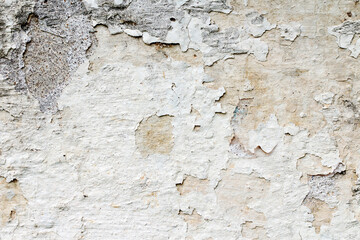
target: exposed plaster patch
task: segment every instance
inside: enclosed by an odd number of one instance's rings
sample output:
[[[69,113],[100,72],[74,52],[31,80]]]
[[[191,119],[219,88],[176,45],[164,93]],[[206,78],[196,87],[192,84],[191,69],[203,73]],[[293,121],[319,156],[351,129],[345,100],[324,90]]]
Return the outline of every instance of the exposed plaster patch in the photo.
[[[92,43],[91,28],[89,17],[85,13],[85,9],[81,1],[73,0],[69,1],[38,1],[29,6],[25,4],[18,10],[17,21],[13,24],[18,27],[12,34],[12,38],[16,37],[17,39],[8,60],[0,59],[0,73],[4,72],[8,81],[15,82],[19,90],[28,91],[39,101],[41,110],[45,112],[57,112],[56,100],[59,96],[63,88],[69,80],[70,76],[84,60],[86,57],[86,52]]]
[[[311,176],[309,180],[310,190],[309,194],[308,194],[307,198],[316,198],[320,200],[325,201],[332,205],[334,207],[337,201],[336,197],[335,180],[332,174],[330,175],[324,175],[326,176],[319,175]]]
[[[246,151],[244,147],[241,143],[239,138],[235,136],[231,139],[230,146],[230,151],[239,157],[254,157],[254,155],[250,152]]]
[[[191,214],[184,213],[181,210],[179,214],[182,215],[185,221],[188,225],[188,228],[191,228],[190,231],[193,229],[195,229],[200,226],[203,222],[204,221],[202,217],[202,216],[197,213],[196,209],[195,208]]]
[[[315,229],[315,233],[319,234],[321,229],[321,226],[326,225],[330,225],[333,215],[334,209],[330,208],[328,204],[325,202],[321,200],[314,198],[310,198],[306,200],[304,204],[309,208],[314,217],[313,222],[312,220],[312,225]]]
[[[62,88],[70,77],[70,71],[66,60],[69,49],[64,38],[55,34],[48,33],[40,29],[38,19],[33,18],[29,25],[29,36],[32,40],[27,45],[26,53],[24,53],[25,73],[26,84],[30,93],[34,95],[40,102],[42,110],[51,110],[56,109],[56,104],[55,100],[59,95]]]
[[[341,171],[341,167],[330,174],[324,175],[316,175],[310,176],[309,182],[310,190],[308,194],[304,200],[303,204],[309,208],[313,216],[312,224],[315,229],[315,232],[319,235],[322,225],[330,225],[332,219],[341,198],[340,190],[337,186],[336,182],[345,174],[346,176],[346,171],[342,170]]]
[[[177,190],[179,191],[180,195],[185,195],[191,192],[199,192],[205,194],[210,191],[209,186],[210,188],[209,181],[206,179],[200,179],[190,176],[186,176],[186,177],[181,184],[177,184]]]

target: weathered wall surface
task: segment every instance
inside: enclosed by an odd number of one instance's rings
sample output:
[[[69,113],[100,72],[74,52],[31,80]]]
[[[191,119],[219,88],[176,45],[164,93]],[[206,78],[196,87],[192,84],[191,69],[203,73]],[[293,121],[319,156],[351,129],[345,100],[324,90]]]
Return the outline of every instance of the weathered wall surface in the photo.
[[[327,1],[313,0],[288,1],[282,0],[82,0],[0,0],[0,239],[106,239],[260,239],[360,239],[360,164],[360,72],[358,56],[360,52],[360,3],[356,0]]]

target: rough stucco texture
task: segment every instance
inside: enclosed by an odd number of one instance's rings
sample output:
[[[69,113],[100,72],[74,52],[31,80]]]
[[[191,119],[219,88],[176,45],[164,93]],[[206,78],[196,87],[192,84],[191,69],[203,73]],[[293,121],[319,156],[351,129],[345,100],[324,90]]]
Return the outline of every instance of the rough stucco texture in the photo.
[[[323,240],[360,239],[360,59],[360,3],[356,0],[326,1],[318,0],[84,0],[0,0],[0,240],[125,239],[182,239],[190,240],[245,239]]]

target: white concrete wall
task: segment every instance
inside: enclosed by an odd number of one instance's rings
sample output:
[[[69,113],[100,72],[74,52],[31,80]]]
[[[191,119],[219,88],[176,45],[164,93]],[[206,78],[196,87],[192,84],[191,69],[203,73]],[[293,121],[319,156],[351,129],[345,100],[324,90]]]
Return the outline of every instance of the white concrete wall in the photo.
[[[332,1],[308,0],[297,1],[189,0],[60,1],[0,0],[0,164],[0,239],[77,239],[102,240],[125,239],[259,239],[334,239],[360,239],[359,151],[360,145],[360,72],[358,56],[360,52],[360,4],[354,0]]]

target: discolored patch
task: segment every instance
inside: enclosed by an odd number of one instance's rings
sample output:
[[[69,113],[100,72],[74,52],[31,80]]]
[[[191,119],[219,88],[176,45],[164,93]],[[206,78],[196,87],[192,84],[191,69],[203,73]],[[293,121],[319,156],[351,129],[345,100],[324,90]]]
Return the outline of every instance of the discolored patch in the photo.
[[[329,225],[331,223],[332,215],[334,209],[330,208],[328,204],[325,202],[321,200],[314,198],[310,198],[305,200],[304,204],[310,209],[314,217],[312,224],[315,229],[315,231],[318,235],[320,232],[321,226],[325,224],[325,225]]]
[[[9,222],[15,219],[18,212],[23,211],[27,203],[27,201],[23,195],[18,182],[16,179],[8,183],[5,179],[1,177],[0,180],[0,209],[2,224],[3,225],[7,222]]]
[[[192,192],[198,192],[205,194],[210,191],[210,187],[209,182],[207,179],[201,179],[191,176],[187,176],[183,181],[183,183],[181,184],[177,184],[177,190],[179,191],[180,195],[184,195],[189,193]]]
[[[192,213],[191,214],[187,214],[181,211],[180,210],[179,215],[183,216],[186,223],[188,223],[188,227],[192,229],[196,229],[199,226],[204,222],[203,217],[194,209]]]
[[[154,115],[140,122],[135,134],[136,138],[136,144],[139,150],[143,156],[147,156],[151,154],[169,154],[172,149],[174,144],[173,139],[173,135],[172,117],[168,116],[163,116],[159,117]]]

